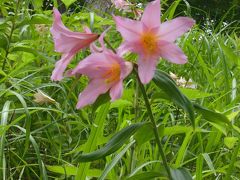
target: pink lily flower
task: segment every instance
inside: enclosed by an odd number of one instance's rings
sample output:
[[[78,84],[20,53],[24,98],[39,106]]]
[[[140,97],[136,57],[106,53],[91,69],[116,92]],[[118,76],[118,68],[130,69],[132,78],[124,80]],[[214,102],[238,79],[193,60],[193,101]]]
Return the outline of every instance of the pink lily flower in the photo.
[[[123,80],[129,75],[133,68],[132,63],[124,61],[120,56],[114,53],[108,49],[104,47],[103,37],[106,31],[100,36],[99,41],[102,47],[102,52],[95,51],[90,55],[79,63],[75,69],[73,69],[71,73],[72,75],[81,74],[88,76],[90,79],[88,86],[84,89],[82,93],[79,94],[77,106],[78,109],[85,107],[85,106],[93,103],[96,101],[97,97],[109,91],[111,99],[111,101],[118,99],[122,96],[123,86]]]
[[[55,81],[59,81],[63,78],[63,74],[67,66],[70,62],[73,57],[82,49],[87,47],[94,41],[98,38],[98,34],[96,34],[89,32],[82,33],[78,32],[74,32],[65,27],[61,20],[61,15],[58,10],[55,8],[53,9],[54,15],[54,20],[53,24],[51,28],[51,32],[53,37],[55,48],[56,51],[62,53],[62,56],[60,60],[56,62],[55,67],[55,68],[52,73],[51,79]]]
[[[160,18],[160,0],[155,0],[147,5],[140,21],[131,20],[131,19],[114,16],[114,21],[115,19],[117,29],[121,34],[125,41],[121,45],[118,50],[118,53],[121,55],[128,51],[130,51],[139,54],[138,65],[138,72],[140,79],[143,84],[147,83],[153,78],[156,67],[160,57],[167,59],[173,63],[179,64],[183,64],[187,62],[187,58],[181,49],[173,43],[175,40],[186,32],[193,26],[195,22],[193,19],[186,17],[179,17],[169,21],[163,22],[161,25]]]
[[[112,2],[114,5],[116,9],[124,10],[128,10],[130,5],[132,5],[124,0],[112,0]]]

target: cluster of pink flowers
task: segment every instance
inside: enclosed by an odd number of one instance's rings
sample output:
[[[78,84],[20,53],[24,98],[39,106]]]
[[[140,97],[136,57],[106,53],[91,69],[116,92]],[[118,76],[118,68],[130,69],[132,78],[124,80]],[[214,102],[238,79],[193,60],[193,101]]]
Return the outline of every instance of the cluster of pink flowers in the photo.
[[[63,77],[64,72],[73,57],[82,49],[90,46],[92,54],[87,57],[83,60],[72,70],[68,71],[67,75],[75,75],[80,74],[88,76],[90,80],[89,84],[79,96],[77,108],[81,108],[89,104],[94,103],[98,96],[109,91],[112,102],[113,101],[121,97],[123,89],[123,80],[132,72],[132,63],[124,60],[123,55],[128,52],[133,52],[138,54],[138,74],[140,79],[143,84],[146,84],[150,82],[154,75],[155,70],[160,57],[167,59],[172,63],[181,64],[186,63],[187,58],[179,47],[174,44],[175,40],[190,29],[195,23],[193,19],[186,17],[179,17],[172,20],[161,23],[160,20],[160,0],[155,0],[147,5],[140,21],[130,19],[117,16],[113,16],[117,29],[123,37],[124,41],[117,49],[117,54],[105,47],[103,39],[106,31],[99,35],[91,32],[89,28],[85,28],[85,32],[81,33],[71,31],[64,26],[61,20],[61,16],[57,9],[54,9],[54,22],[51,31],[54,41],[56,51],[62,53],[62,58],[56,63],[55,68],[52,74],[51,79],[55,81],[60,81]],[[93,42],[98,39],[102,47],[97,47]]]

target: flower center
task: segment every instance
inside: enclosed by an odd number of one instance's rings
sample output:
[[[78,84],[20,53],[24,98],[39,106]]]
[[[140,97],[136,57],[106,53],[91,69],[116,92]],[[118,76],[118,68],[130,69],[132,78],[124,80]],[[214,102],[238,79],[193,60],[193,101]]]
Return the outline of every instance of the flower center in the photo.
[[[102,76],[105,80],[106,83],[110,83],[114,82],[119,81],[120,77],[121,71],[120,65],[117,63],[112,64],[111,66]]]
[[[150,32],[149,32],[142,34],[141,41],[141,42],[145,53],[150,54],[155,53],[157,50],[157,39],[156,35]]]

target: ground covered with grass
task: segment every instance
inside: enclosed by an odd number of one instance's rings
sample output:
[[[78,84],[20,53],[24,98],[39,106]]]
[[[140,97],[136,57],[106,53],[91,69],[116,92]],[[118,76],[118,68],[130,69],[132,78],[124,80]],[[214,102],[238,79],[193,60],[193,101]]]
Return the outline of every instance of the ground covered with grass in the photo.
[[[148,3],[144,1],[127,1],[123,7],[107,1],[86,2],[78,1],[42,1],[2,0],[0,4],[0,140],[0,179],[77,179],[81,180],[90,179],[137,179],[175,179],[180,180],[197,179],[240,179],[240,137],[239,106],[240,98],[239,94],[240,60],[240,40],[239,19],[233,18],[230,22],[228,17],[240,6],[236,3],[224,14],[213,21],[209,17],[197,19],[195,25],[175,42],[187,56],[188,62],[184,64],[173,64],[163,58],[159,61],[155,75],[150,82],[144,83],[139,79],[137,67],[139,55],[135,53],[124,54],[124,59],[134,64],[133,71],[124,80],[122,97],[112,102],[107,92],[100,95],[95,102],[80,109],[76,108],[79,93],[83,91],[90,81],[86,76],[77,75],[64,77],[61,81],[51,81],[51,75],[56,63],[61,58],[61,53],[55,51],[53,37],[50,31],[54,20],[53,15],[53,6],[61,11],[63,24],[73,31],[84,32],[84,27],[88,25],[93,33],[100,34],[111,26],[104,37],[105,47],[114,52],[123,41],[112,14],[133,19],[140,20],[143,12]],[[179,16],[193,17],[202,10],[193,6],[186,1],[177,0],[172,2],[162,0],[161,22],[169,21]],[[74,69],[78,63],[92,53],[88,47],[78,51],[66,69]],[[101,43],[97,42],[98,48]]]

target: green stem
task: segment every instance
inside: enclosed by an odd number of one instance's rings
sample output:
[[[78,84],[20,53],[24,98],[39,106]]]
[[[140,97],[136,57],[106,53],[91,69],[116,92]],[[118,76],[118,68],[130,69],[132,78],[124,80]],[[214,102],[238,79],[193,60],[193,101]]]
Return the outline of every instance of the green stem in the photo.
[[[150,120],[152,124],[155,137],[157,145],[158,145],[159,151],[160,154],[163,162],[163,164],[167,172],[169,179],[172,180],[171,173],[170,174],[170,169],[167,163],[166,157],[163,150],[160,139],[157,126],[155,121],[153,115],[149,101],[147,96],[146,91],[143,84],[141,82],[138,75],[136,70],[133,71],[137,74],[136,75],[139,83],[139,86],[142,92],[144,99],[145,103],[148,113]]]
[[[6,64],[9,52],[9,49],[12,36],[13,32],[15,28],[15,24],[14,20],[13,20],[11,29],[10,34],[8,39],[9,43],[7,47],[6,52],[4,59],[4,60],[2,67],[3,72],[5,69]]]
[[[17,15],[19,6],[20,0],[18,0],[16,6],[15,13],[13,18],[12,23],[10,34],[8,39],[9,41],[8,47],[7,47],[5,56],[4,61],[2,67],[2,69],[4,72],[6,64],[9,52],[10,45],[13,33],[15,29],[15,19]]]
[[[104,37],[104,41],[115,54],[117,53],[115,49],[108,41],[108,39],[107,41]]]

